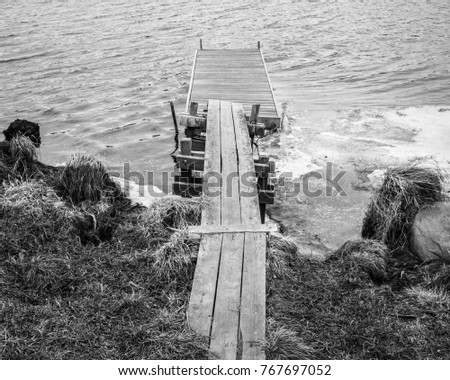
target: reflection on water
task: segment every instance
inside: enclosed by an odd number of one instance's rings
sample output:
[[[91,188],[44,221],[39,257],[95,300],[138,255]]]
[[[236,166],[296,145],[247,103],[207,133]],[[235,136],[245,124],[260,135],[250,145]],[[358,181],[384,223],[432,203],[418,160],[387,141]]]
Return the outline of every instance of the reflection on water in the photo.
[[[189,83],[193,54],[201,37],[205,48],[255,47],[258,40],[262,42],[278,104],[286,102],[292,113],[308,109],[323,110],[378,106],[414,106],[449,103],[450,72],[448,63],[450,59],[450,11],[445,0],[381,2],[371,1],[283,2],[261,2],[252,5],[241,2],[205,3],[178,2],[167,4],[145,1],[102,0],[97,2],[79,1],[9,1],[0,3],[0,89],[0,126],[4,128],[16,118],[24,118],[41,123],[43,131],[42,160],[49,162],[63,162],[73,151],[84,151],[98,154],[102,160],[113,166],[129,161],[136,170],[169,170],[173,164],[169,155],[173,147],[173,125],[168,101],[173,100],[178,111],[183,110]]]

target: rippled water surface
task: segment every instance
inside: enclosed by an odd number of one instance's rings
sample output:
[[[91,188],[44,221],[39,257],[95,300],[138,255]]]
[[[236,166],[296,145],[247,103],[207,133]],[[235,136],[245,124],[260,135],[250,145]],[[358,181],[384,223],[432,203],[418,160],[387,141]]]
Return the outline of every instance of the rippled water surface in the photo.
[[[442,105],[450,102],[450,9],[446,0],[414,1],[332,1],[262,2],[252,5],[241,2],[170,2],[103,0],[94,2],[82,1],[4,1],[0,3],[0,125],[2,129],[18,117],[41,123],[43,137],[42,160],[52,163],[63,162],[75,151],[96,153],[111,166],[129,161],[136,170],[162,170],[171,168],[172,162],[168,155],[173,148],[173,129],[168,100],[174,100],[178,111],[183,110],[189,83],[193,56],[201,37],[206,48],[238,48],[255,47],[258,39],[262,44],[278,104],[286,102],[292,113],[308,110],[327,112],[331,110],[362,107]]]

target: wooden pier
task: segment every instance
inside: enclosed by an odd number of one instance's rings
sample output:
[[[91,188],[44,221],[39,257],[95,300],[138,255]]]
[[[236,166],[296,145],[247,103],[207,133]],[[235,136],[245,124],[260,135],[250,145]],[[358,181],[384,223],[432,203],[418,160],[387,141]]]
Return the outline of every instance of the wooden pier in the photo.
[[[210,336],[210,348],[212,355],[222,359],[237,359],[239,352],[242,359],[259,359],[264,358],[262,346],[265,336],[265,280],[266,236],[267,228],[261,224],[257,193],[257,185],[246,118],[241,105],[211,100],[208,105],[208,123],[205,154],[205,172],[219,173],[223,183],[217,188],[216,176],[210,178],[214,190],[219,190],[217,195],[209,197],[209,207],[205,208],[202,214],[202,226],[192,228],[192,232],[203,233],[199,252],[188,312],[189,327],[201,335]],[[249,174],[249,184],[244,184],[234,174]],[[232,174],[233,180],[227,180]],[[245,192],[251,196],[242,196]]]
[[[198,103],[200,109],[204,109],[209,99],[225,100],[242,104],[247,115],[250,115],[251,109],[254,104],[261,104],[257,122],[264,123],[266,128],[273,129],[280,125],[280,119],[272,88],[261,49],[202,49],[196,50],[186,108],[186,112],[189,112],[189,107],[192,102]]]
[[[176,156],[175,180],[172,192],[185,196],[204,195],[208,204],[202,213],[200,226],[191,226],[191,232],[202,235],[187,316],[190,327],[199,334],[210,337],[211,357],[218,359],[264,359],[265,324],[266,240],[268,229],[264,224],[265,204],[274,202],[274,189],[269,179],[274,174],[275,166],[268,156],[256,154],[253,148],[253,139],[257,136],[261,137],[280,124],[265,65],[260,50],[200,50],[196,54],[188,98],[186,113],[181,115],[180,124],[186,127],[185,132],[186,137],[180,141],[180,148]]]

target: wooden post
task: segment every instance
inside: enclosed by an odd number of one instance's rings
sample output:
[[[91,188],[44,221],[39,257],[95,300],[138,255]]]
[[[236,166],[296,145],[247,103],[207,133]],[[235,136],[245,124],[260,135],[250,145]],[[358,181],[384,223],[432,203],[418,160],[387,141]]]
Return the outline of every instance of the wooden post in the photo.
[[[175,162],[176,160],[174,156],[173,156],[176,151],[178,150],[179,145],[179,141],[178,136],[179,138],[179,133],[177,119],[174,105],[173,101],[170,101],[171,112],[172,114],[175,131],[174,139],[175,143],[175,148],[171,155],[173,158]]]
[[[253,104],[252,107],[250,119],[249,118],[250,123],[257,123],[257,120],[260,108],[260,104]]]
[[[275,161],[271,161],[273,160],[269,161],[269,172],[274,173],[275,171]]]
[[[203,48],[202,43],[202,39],[200,39],[200,50],[204,49]]]
[[[172,113],[173,121],[176,133],[178,134],[178,127],[176,114],[174,105],[173,101],[170,101],[171,113]]]
[[[266,208],[266,204],[264,203],[260,203],[259,205],[260,209],[260,213],[261,221],[262,224],[265,224],[265,218]]]
[[[190,116],[197,116],[198,104],[197,102],[192,102],[191,101],[190,106],[189,112]]]
[[[269,162],[269,155],[264,153],[261,153],[259,156],[259,163],[264,164],[268,164]]]

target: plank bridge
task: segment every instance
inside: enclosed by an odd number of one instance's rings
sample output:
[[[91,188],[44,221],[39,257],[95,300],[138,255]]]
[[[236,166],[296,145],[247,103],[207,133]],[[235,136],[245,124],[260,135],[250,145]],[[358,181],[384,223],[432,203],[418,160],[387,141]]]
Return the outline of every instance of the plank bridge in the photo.
[[[268,229],[264,223],[265,205],[273,202],[274,190],[269,178],[274,174],[274,163],[265,155],[254,156],[252,144],[254,136],[263,136],[279,124],[279,118],[263,58],[260,49],[244,50],[200,50],[196,54],[187,103],[187,112],[181,115],[180,124],[185,126],[186,138],[182,139],[176,158],[174,193],[189,196],[203,194],[207,201],[207,205],[202,212],[201,225],[190,227],[191,232],[202,235],[188,310],[188,325],[197,333],[209,337],[211,357],[219,359],[264,359],[265,322],[266,240]]]

